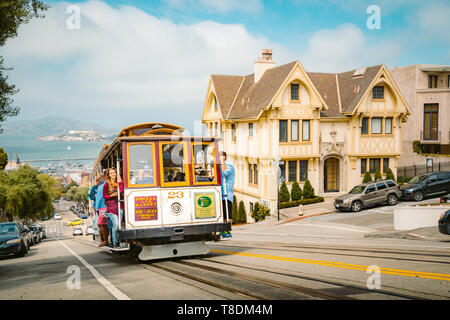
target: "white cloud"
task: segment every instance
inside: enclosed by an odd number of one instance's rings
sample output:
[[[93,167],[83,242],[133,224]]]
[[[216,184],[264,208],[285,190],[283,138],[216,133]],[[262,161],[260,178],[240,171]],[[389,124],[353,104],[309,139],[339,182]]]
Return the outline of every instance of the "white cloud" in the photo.
[[[300,55],[300,61],[308,71],[327,72],[339,72],[351,70],[361,67],[379,64],[389,64],[393,63],[401,50],[400,44],[389,41],[378,42],[377,40],[368,38],[359,28],[352,24],[346,24],[338,26],[334,29],[325,29],[315,32],[308,40],[307,48]]]
[[[210,74],[244,74],[253,72],[253,62],[262,48],[272,48],[282,56],[289,52],[285,48],[262,37],[249,34],[244,26],[221,24],[211,21],[205,21],[191,25],[177,24],[167,19],[160,19],[133,7],[123,6],[116,9],[102,2],[92,1],[79,4],[82,16],[80,30],[68,30],[66,24],[68,3],[57,3],[47,12],[45,20],[34,20],[21,28],[18,37],[9,41],[4,49],[8,64],[15,66],[10,78],[21,90],[16,100],[22,108],[22,113],[38,112],[32,109],[39,105],[58,114],[76,112],[78,116],[82,111],[97,112],[109,110],[119,119],[130,118],[129,110],[138,111],[145,117],[154,117],[166,121],[175,114],[174,122],[178,119],[200,119]],[[142,122],[142,116],[137,115],[134,122]]]

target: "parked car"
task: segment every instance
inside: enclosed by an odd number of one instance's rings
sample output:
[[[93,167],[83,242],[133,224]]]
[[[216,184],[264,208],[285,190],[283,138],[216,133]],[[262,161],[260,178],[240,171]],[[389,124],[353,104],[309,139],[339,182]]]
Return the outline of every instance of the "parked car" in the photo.
[[[34,241],[37,245],[38,242],[39,244],[42,239],[41,232],[38,228],[39,227],[33,226],[32,225],[31,229],[33,233]]]
[[[81,216],[82,219],[87,219],[88,218],[86,214],[83,213]]]
[[[70,208],[70,211],[75,212],[75,208],[76,210],[75,206],[72,205]]]
[[[5,223],[0,223],[0,255],[15,254],[16,257],[22,257],[28,252],[29,248],[27,244],[28,232],[20,225],[16,223],[10,222]]]
[[[438,223],[439,232],[443,234],[450,235],[450,210],[447,210],[441,215],[439,220]]]
[[[54,203],[59,203],[59,201],[60,200],[56,199],[55,198]]]
[[[24,225],[21,225],[23,229],[27,232],[27,235],[28,247],[34,246],[36,242],[35,241],[34,237],[33,230]]]
[[[61,220],[62,218],[61,214],[57,213],[55,213],[54,218],[54,220]]]
[[[74,226],[84,224],[83,220],[78,218],[79,219],[76,219],[69,221],[67,225],[70,226]]]
[[[48,218],[50,217],[46,216],[45,217],[41,219],[44,221],[46,221],[50,219]]]
[[[41,224],[36,224],[32,225],[33,230],[36,229],[39,234],[41,240],[46,238],[46,234],[45,229]]]
[[[425,197],[434,196],[444,195],[450,192],[450,171],[446,171],[442,172],[434,172],[417,176],[412,178],[407,184],[402,185],[401,189],[403,193],[403,198],[409,200],[422,201]]]
[[[440,198],[440,203],[449,203],[450,201],[450,195],[446,195],[448,196],[444,196]]]
[[[82,235],[83,235],[82,229],[79,227],[75,227],[77,228],[73,228],[73,236]]]
[[[396,205],[399,198],[403,195],[398,184],[392,180],[381,180],[374,182],[366,183],[353,187],[347,194],[335,198],[334,204],[337,209],[345,211],[350,210],[356,212],[358,212],[364,208],[373,206],[378,204],[385,203],[389,205]]]

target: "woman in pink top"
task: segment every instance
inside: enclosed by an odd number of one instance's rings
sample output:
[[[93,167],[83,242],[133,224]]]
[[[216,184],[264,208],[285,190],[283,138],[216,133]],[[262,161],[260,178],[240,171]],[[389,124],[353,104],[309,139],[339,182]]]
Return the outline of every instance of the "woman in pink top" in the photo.
[[[106,202],[106,207],[107,217],[110,221],[111,229],[111,236],[114,248],[116,248],[120,245],[117,237],[117,233],[119,228],[119,222],[118,215],[119,211],[118,204],[118,193],[123,193],[124,189],[123,181],[115,168],[110,168],[108,171],[107,180],[103,188],[103,197]],[[123,204],[121,205],[122,209],[123,209]]]

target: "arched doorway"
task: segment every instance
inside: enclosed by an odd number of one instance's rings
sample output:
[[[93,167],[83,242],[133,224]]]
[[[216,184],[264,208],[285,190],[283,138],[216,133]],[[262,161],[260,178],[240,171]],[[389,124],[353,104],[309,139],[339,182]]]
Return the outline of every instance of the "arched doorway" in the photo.
[[[340,188],[339,183],[339,170],[340,172],[339,163],[339,159],[334,157],[329,157],[331,158],[326,159],[324,165],[324,191],[327,192],[339,192]]]

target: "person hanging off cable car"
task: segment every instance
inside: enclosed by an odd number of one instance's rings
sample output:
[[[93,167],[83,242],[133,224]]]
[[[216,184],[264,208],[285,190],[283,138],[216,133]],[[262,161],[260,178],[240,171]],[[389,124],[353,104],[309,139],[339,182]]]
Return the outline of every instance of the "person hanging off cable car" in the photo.
[[[106,202],[107,212],[107,218],[109,220],[111,227],[111,238],[114,248],[119,248],[119,243],[117,233],[119,229],[119,220],[118,216],[119,212],[118,203],[118,193],[123,194],[124,190],[124,185],[121,176],[117,172],[116,168],[109,168],[108,171],[107,180],[103,188],[103,196]],[[124,209],[122,202],[121,204],[122,210]]]

